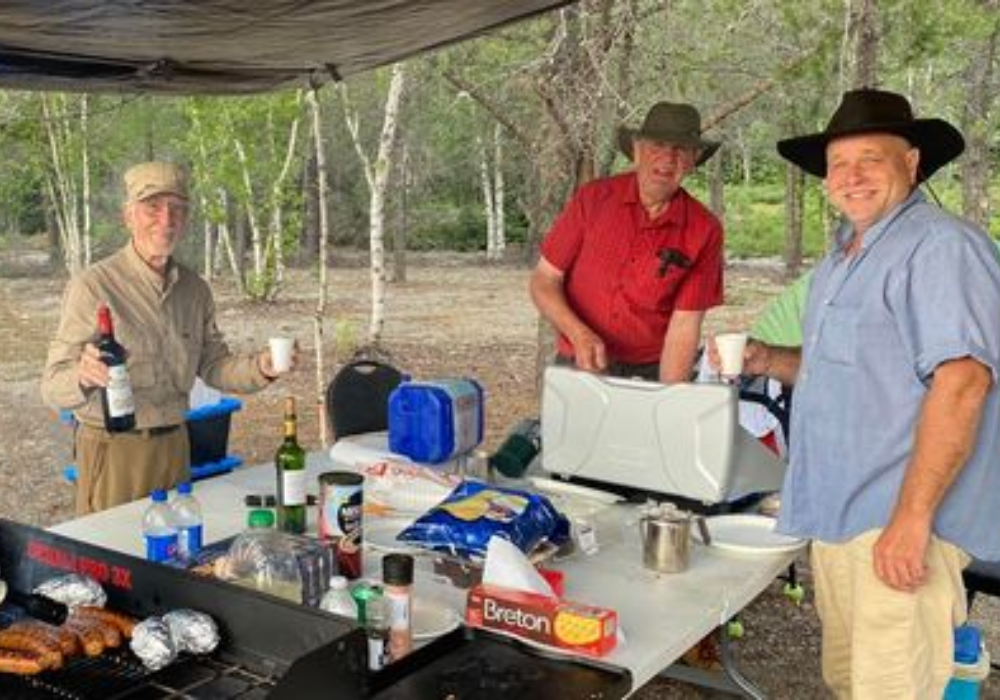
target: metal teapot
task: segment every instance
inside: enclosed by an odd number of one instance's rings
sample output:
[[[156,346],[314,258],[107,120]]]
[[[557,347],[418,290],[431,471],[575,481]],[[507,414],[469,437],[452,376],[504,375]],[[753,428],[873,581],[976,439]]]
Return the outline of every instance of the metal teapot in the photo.
[[[643,563],[646,568],[662,573],[679,573],[687,569],[690,559],[691,523],[697,524],[703,542],[708,543],[709,537],[704,517],[690,512],[681,510],[669,504],[642,516],[639,521],[643,553]]]

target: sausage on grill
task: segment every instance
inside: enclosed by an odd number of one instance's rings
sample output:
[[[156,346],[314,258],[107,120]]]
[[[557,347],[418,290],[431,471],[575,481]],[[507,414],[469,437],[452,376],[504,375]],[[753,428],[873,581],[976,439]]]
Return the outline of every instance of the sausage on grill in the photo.
[[[118,629],[124,637],[131,638],[136,621],[129,616],[109,609],[93,606],[80,606],[75,609],[74,614],[89,618],[93,618],[112,625]]]
[[[40,657],[36,654],[30,652],[4,649],[0,649],[0,673],[5,673],[21,675],[34,675],[39,673],[44,670]]]
[[[104,634],[97,624],[72,616],[63,624],[63,628],[75,633],[86,656],[91,657],[100,655],[106,647]]]
[[[79,626],[87,626],[97,631],[101,636],[105,648],[116,648],[120,646],[122,642],[122,634],[117,626],[111,623],[90,615],[80,614],[75,611],[67,621]]]
[[[34,656],[38,662],[42,670],[61,667],[63,659],[62,652],[58,644],[39,632],[27,630],[23,628],[11,627],[0,631],[0,650],[8,651],[25,652]]]
[[[57,645],[65,658],[81,653],[80,645],[77,635],[68,629],[33,620],[23,620],[13,624],[9,629],[20,629],[39,634]]]

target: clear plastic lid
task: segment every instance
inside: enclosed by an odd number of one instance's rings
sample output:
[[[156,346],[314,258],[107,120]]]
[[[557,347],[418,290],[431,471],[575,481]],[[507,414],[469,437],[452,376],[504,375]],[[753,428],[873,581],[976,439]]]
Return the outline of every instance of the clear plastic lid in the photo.
[[[246,531],[236,537],[231,545],[219,574],[224,578],[260,591],[296,602],[302,602],[302,583],[295,539],[284,533],[269,529],[254,528]]]

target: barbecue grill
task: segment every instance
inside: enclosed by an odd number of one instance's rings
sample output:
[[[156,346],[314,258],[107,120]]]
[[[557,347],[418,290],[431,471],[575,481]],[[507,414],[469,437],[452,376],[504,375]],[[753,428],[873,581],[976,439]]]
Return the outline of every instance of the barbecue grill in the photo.
[[[430,697],[494,698],[506,693],[524,700],[532,698],[620,698],[631,690],[630,673],[589,660],[574,661],[543,656],[519,643],[478,630],[458,629],[429,643],[407,657],[374,674],[367,671],[367,642],[363,630],[350,620],[180,569],[162,565],[5,520],[0,519],[0,573],[13,590],[29,591],[44,580],[70,572],[88,575],[100,582],[108,595],[107,607],[140,619],[183,607],[209,613],[220,627],[221,645],[209,656],[183,656],[159,672],[149,672],[125,647],[91,658],[74,658],[61,669],[29,677],[0,674],[0,698],[7,700],[140,700],[159,698],[314,700],[333,698],[373,698],[377,700]],[[8,601],[0,609],[0,628],[25,614]]]

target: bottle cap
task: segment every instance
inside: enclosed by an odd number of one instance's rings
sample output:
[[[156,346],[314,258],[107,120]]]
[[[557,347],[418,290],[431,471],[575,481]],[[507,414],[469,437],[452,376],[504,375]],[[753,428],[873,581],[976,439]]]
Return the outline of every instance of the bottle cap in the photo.
[[[274,514],[271,510],[265,509],[252,509],[248,515],[248,526],[251,528],[272,528],[274,525]]]
[[[383,580],[385,584],[390,585],[409,586],[413,581],[414,560],[411,555],[398,553],[394,553],[385,556],[382,561],[383,569]]]
[[[190,481],[180,483],[177,487],[178,494],[189,495],[192,493],[192,485]]]
[[[346,590],[348,587],[348,582],[347,578],[341,575],[332,575],[329,581],[329,588],[332,590]]]
[[[151,492],[151,499],[155,502],[166,502],[167,498],[167,494],[166,490],[162,489],[156,489]]]

